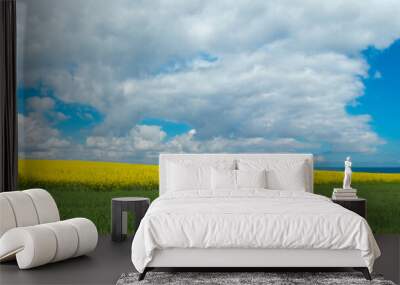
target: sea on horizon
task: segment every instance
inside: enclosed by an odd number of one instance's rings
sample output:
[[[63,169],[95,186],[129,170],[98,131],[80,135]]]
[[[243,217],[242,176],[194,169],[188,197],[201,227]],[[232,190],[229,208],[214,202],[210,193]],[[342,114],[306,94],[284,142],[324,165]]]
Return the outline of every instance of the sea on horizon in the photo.
[[[400,173],[400,167],[352,167],[352,171],[354,172],[358,172],[377,173]],[[316,170],[320,170],[337,171],[344,171],[344,167],[315,167]]]

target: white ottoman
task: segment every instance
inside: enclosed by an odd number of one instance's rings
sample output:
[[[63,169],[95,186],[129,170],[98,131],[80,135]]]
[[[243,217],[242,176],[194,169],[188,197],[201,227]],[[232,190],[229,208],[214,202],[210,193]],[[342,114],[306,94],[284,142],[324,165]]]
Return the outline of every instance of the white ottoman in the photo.
[[[59,214],[55,202],[49,193],[42,189],[31,189],[31,190],[0,193],[0,212],[1,216],[0,229],[0,261],[10,260],[16,258],[18,265],[20,269],[26,269],[86,254],[96,248],[98,237],[96,226],[90,220],[83,218],[77,218],[61,221],[59,221]]]

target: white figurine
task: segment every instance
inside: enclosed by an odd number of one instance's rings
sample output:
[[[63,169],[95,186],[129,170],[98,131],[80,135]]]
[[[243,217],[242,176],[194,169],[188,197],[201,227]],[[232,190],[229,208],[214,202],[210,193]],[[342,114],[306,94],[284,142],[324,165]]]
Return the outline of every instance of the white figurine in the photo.
[[[351,165],[352,167],[351,157],[347,157],[345,163],[344,161],[345,168],[345,172],[343,183],[343,189],[352,189],[351,186],[351,180],[352,174]]]

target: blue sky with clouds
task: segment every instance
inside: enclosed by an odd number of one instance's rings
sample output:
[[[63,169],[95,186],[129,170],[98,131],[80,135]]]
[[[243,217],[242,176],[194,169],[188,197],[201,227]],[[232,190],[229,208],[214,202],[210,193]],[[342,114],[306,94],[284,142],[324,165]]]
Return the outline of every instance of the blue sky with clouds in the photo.
[[[365,113],[370,114],[373,118],[371,124],[373,128],[379,134],[389,140],[400,140],[400,123],[399,125],[400,115],[399,109],[400,103],[400,40],[398,40],[385,50],[379,51],[371,47],[362,53],[370,66],[369,72],[370,76],[364,80],[365,88],[365,95],[359,99],[357,106],[348,108],[350,113],[357,114]]]
[[[400,1],[251,1],[237,1],[234,6],[230,1],[125,1],[88,0],[84,1],[18,0],[18,83],[20,157],[51,159],[75,159],[156,163],[159,152],[312,152],[320,166],[341,166],[344,157],[351,155],[357,166],[400,166],[400,131],[398,114],[400,82],[398,78],[400,62]]]

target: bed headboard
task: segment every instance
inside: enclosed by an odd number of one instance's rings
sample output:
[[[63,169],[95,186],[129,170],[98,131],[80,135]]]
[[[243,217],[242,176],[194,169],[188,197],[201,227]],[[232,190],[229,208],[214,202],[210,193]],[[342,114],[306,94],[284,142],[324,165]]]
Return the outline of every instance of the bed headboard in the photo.
[[[207,162],[225,160],[230,160],[234,161],[240,159],[270,159],[275,161],[280,159],[284,160],[288,160],[292,159],[297,161],[302,159],[306,164],[306,170],[305,172],[307,184],[306,189],[307,192],[313,192],[313,154],[298,154],[294,153],[282,154],[271,154],[265,153],[263,154],[160,154],[159,159],[159,193],[160,195],[164,194],[167,190],[167,174],[166,170],[167,162],[170,161],[191,160],[199,162]]]

